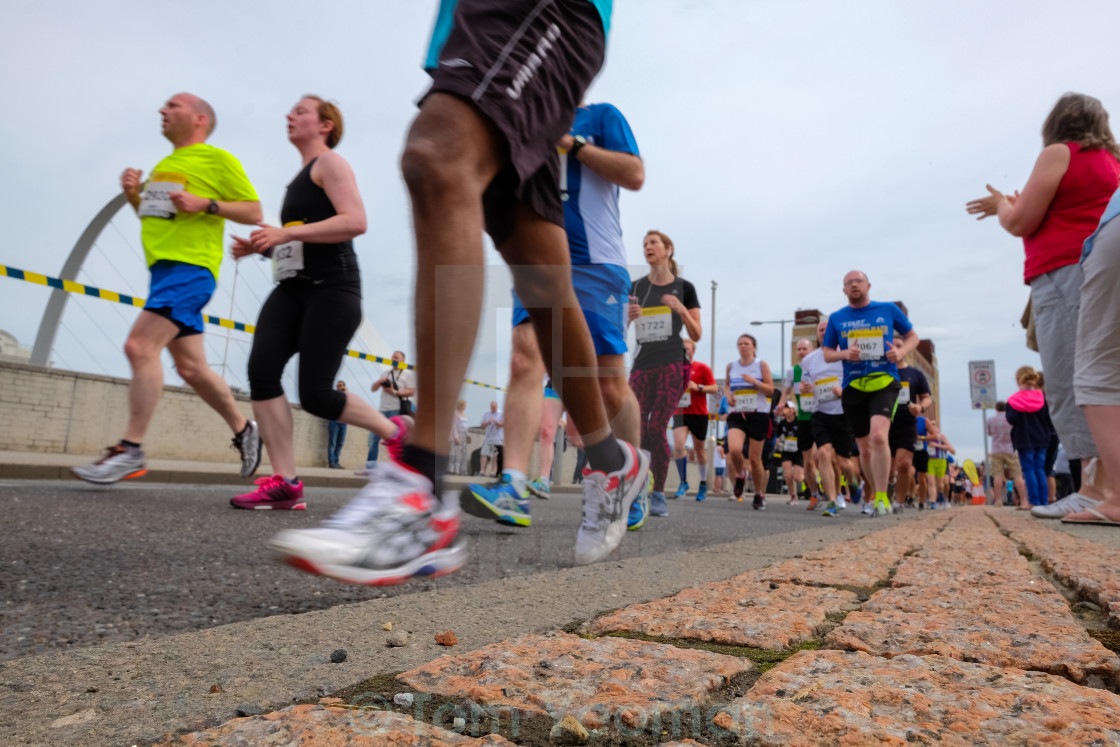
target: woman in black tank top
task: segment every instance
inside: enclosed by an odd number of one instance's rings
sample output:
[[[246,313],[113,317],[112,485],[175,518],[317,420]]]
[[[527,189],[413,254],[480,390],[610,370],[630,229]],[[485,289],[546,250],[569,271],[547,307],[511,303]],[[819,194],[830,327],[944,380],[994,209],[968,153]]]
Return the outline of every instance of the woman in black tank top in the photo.
[[[273,470],[273,476],[257,480],[257,490],[231,499],[236,508],[305,509],[302,484],[297,477],[293,445],[293,419],[280,380],[290,357],[300,353],[299,394],[302,407],[313,415],[369,429],[384,439],[392,454],[399,450],[410,423],[397,418],[390,420],[357,395],[336,390],[333,383],[348,345],[362,318],[360,274],[351,239],[366,232],[365,210],[349,163],[332,150],[342,136],[342,116],[335,105],[314,96],[304,96],[287,115],[288,137],[301,154],[303,167],[288,186],[281,212],[282,228],[263,224],[248,239],[234,237],[233,256],[238,259],[256,253],[272,258],[277,285],[266,300],[259,315],[248,368],[252,405]]]

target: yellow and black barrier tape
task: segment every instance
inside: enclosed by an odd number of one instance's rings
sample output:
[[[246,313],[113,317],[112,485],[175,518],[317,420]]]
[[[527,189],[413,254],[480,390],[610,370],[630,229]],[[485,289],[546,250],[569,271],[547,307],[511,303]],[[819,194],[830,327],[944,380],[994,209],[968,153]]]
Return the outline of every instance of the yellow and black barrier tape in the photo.
[[[45,275],[3,265],[0,265],[0,275],[19,280],[117,303],[143,308],[146,299],[130,295],[83,284],[78,282]],[[345,353],[351,357],[384,365],[401,370],[415,370],[415,365],[391,360],[393,359],[348,349]],[[206,323],[228,329],[254,334],[255,325],[203,314]],[[468,384],[504,392],[504,388],[472,380],[464,380]]]

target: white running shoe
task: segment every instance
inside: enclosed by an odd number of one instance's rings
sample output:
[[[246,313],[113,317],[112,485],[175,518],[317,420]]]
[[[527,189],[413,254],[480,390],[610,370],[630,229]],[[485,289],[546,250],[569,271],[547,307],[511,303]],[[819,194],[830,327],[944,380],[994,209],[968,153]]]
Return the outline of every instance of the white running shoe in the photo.
[[[626,455],[622,469],[611,473],[585,470],[583,482],[583,519],[577,534],[575,552],[576,565],[585,565],[601,560],[617,548],[626,530],[627,521],[631,506],[647,484],[649,467],[649,455],[626,442],[617,440]]]
[[[255,421],[249,420],[244,430],[233,437],[231,447],[239,452],[241,463],[240,475],[243,479],[251,476],[258,470],[262,457],[260,429]]]
[[[72,467],[71,471],[77,477],[91,483],[105,485],[115,483],[123,479],[128,479],[142,476],[147,472],[144,452],[140,451],[131,455],[124,446],[118,443],[106,448],[106,453],[103,457],[89,465]]]
[[[424,476],[394,462],[379,465],[368,483],[354,499],[318,528],[285,530],[271,540],[270,547],[289,564],[304,571],[349,583],[377,586],[400,584],[415,576],[438,577],[460,569],[467,557],[465,541],[456,539],[460,524],[460,507],[453,494],[447,493],[442,503],[433,495],[431,482]]]
[[[870,502],[864,501],[862,505],[861,513],[867,515],[874,515],[874,508]]]
[[[844,510],[847,506],[847,502],[843,494],[838,493],[835,500],[837,510]]]
[[[1045,506],[1035,506],[1030,510],[1031,515],[1037,518],[1052,519],[1059,519],[1069,514],[1087,510],[1089,508],[1097,508],[1103,503],[1076,492],[1056,502]]]

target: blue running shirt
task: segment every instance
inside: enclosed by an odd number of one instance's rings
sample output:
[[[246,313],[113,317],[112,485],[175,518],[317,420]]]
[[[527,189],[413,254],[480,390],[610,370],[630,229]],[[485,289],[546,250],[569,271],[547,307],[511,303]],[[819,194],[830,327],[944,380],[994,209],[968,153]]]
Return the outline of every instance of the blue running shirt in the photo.
[[[434,70],[438,67],[440,54],[450,34],[454,24],[453,15],[459,0],[441,0],[424,66],[425,70]],[[605,38],[609,38],[610,22],[614,0],[588,0],[597,10],[603,25]]]
[[[561,192],[564,203],[565,225],[569,243],[572,264],[608,264],[626,266],[626,258],[619,213],[620,188],[600,177],[577,159],[561,154]],[[584,136],[589,143],[608,150],[627,153],[639,156],[638,146],[627,121],[618,109],[609,104],[593,104],[578,108],[570,134]]]
[[[885,357],[887,343],[894,343],[895,330],[905,335],[913,329],[912,324],[894,303],[872,301],[867,306],[857,309],[847,306],[833,313],[829,318],[822,345],[842,351],[855,344],[868,351],[864,359],[857,361],[843,361],[844,378],[843,387],[849,386],[853,380],[884,372],[898,381],[899,377],[897,366]]]

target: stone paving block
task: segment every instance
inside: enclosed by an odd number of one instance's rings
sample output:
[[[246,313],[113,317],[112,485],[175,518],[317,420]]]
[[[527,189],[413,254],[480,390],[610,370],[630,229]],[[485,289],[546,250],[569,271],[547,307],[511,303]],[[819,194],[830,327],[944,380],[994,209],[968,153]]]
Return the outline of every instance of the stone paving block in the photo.
[[[892,559],[866,555],[858,555],[847,558],[812,560],[803,558],[799,559],[791,559],[762,570],[759,574],[764,580],[785,583],[790,582],[818,586],[844,586],[862,588],[873,587],[887,579],[891,570],[897,562],[897,558]]]
[[[188,734],[162,744],[186,747],[201,747],[265,745],[313,745],[317,747],[372,747],[418,745],[440,747],[510,746],[514,743],[498,735],[484,734],[477,738],[420,722],[406,715],[390,711],[358,710],[318,705],[299,705],[266,715],[235,719],[213,729]]]
[[[1044,522],[1008,512],[992,511],[990,515],[1004,528],[1010,530],[1012,539],[1023,544],[1048,572],[1058,580],[1101,606],[1110,619],[1111,627],[1120,628],[1120,575],[1116,572],[1120,565],[1120,550],[1048,528]]]
[[[679,638],[775,650],[788,648],[793,643],[816,637],[829,615],[857,608],[857,595],[849,591],[787,583],[777,584],[752,580],[742,583],[733,581],[708,584],[692,589],[687,589],[672,597],[634,605],[604,615],[589,623],[588,632],[598,635],[619,631],[633,631],[656,637]]]
[[[1046,598],[1027,593],[1018,595],[1023,603],[1013,613],[997,609],[978,609],[968,605],[957,609],[906,613],[885,603],[872,611],[859,611],[849,614],[842,625],[825,637],[825,645],[866,652],[877,656],[894,657],[901,655],[940,655],[963,661],[973,661],[1003,667],[1012,667],[1046,672],[1066,677],[1074,682],[1096,687],[1120,685],[1120,660],[1085,632],[1068,611],[1060,615],[1048,610],[1031,610],[1030,600],[1042,600]]]
[[[1026,560],[1020,557],[1020,561],[1008,567],[986,567],[982,564],[974,565],[970,562],[963,564],[941,558],[931,558],[919,556],[914,556],[907,559],[900,565],[891,581],[893,587],[952,585],[966,587],[975,587],[1016,585],[1017,588],[1026,587],[1043,590],[1038,583],[1033,584],[1023,581],[1030,571]]]
[[[888,660],[856,652],[810,651],[798,653],[762,676],[745,697],[733,701],[714,723],[747,744],[768,746],[905,744],[984,745],[1100,745],[1120,743],[1120,697],[1106,691],[1082,687],[1044,673],[999,668],[940,657],[902,656]]]
[[[747,660],[696,650],[681,649],[661,644],[615,638],[588,640],[564,632],[541,635],[526,635],[453,657],[444,657],[397,676],[400,681],[419,691],[469,699],[484,706],[514,709],[532,715],[546,715],[555,719],[569,712],[588,728],[599,728],[616,719],[632,727],[654,714],[690,708],[738,674],[750,671],[754,666]]]

